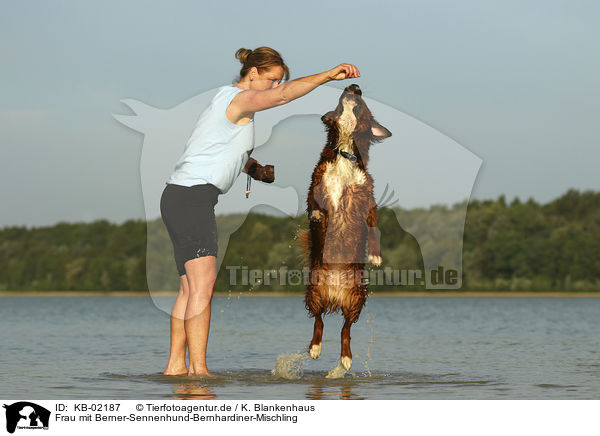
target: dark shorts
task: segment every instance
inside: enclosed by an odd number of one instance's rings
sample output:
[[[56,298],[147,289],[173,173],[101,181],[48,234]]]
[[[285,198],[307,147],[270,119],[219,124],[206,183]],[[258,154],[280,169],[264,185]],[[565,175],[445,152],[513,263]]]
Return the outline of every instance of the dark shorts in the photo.
[[[214,208],[217,203],[220,190],[213,185],[209,184],[196,185],[189,187],[172,184],[167,184],[162,193],[160,204],[161,215],[173,245],[175,261],[179,275],[186,274],[184,263],[191,259],[207,256],[217,256],[217,229]]]

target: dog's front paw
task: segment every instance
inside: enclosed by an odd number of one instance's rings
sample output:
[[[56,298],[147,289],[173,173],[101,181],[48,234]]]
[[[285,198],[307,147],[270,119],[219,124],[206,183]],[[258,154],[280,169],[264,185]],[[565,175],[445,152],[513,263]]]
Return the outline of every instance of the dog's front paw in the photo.
[[[322,220],[324,215],[323,214],[320,210],[315,209],[315,210],[312,211],[310,215],[310,219],[314,221],[318,221]]]
[[[321,352],[321,344],[314,344],[310,346],[309,351],[310,356],[312,359],[316,359],[320,356]]]
[[[382,262],[382,257],[377,255],[369,254],[368,257],[368,262],[375,266],[380,266]]]
[[[341,358],[341,362],[342,366],[346,369],[346,371],[350,369],[352,365],[352,358],[347,356],[345,356]]]

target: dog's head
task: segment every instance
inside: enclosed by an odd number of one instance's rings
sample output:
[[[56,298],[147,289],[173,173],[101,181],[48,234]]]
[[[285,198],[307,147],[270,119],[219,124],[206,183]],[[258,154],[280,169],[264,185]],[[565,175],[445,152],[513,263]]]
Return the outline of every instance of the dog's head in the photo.
[[[320,118],[329,128],[330,132],[334,132],[338,135],[351,136],[359,150],[373,142],[378,142],[392,135],[390,131],[375,120],[366,104],[362,98],[362,91],[358,85],[352,84],[345,88],[340,97],[338,105],[335,110],[328,112]]]

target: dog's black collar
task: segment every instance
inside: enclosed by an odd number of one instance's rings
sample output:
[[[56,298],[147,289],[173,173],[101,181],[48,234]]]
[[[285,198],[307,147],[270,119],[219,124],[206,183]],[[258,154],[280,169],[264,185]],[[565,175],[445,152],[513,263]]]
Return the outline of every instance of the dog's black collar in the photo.
[[[358,158],[357,157],[356,155],[343,151],[338,149],[338,153],[345,158],[349,160],[353,163],[356,163]]]
[[[331,147],[336,153],[349,160],[350,161],[354,164],[357,162],[358,158],[356,155],[343,151],[338,148]]]

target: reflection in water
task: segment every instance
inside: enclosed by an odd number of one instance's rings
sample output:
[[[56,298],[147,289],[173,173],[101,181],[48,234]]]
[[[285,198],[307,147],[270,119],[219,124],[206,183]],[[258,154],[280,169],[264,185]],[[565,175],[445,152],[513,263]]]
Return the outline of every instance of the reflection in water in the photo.
[[[186,400],[207,400],[219,398],[232,398],[232,392],[239,392],[240,386],[246,387],[243,398],[252,397],[252,393],[262,389],[267,389],[275,394],[271,398],[286,398],[286,392],[297,392],[301,398],[312,400],[346,400],[350,399],[357,400],[369,399],[363,392],[377,391],[394,386],[400,386],[411,391],[410,396],[414,397],[412,391],[427,388],[439,392],[450,387],[471,390],[479,386],[489,386],[497,391],[507,387],[499,380],[469,378],[459,373],[432,374],[408,372],[396,373],[374,373],[370,375],[361,375],[351,372],[347,373],[345,377],[337,379],[326,378],[325,373],[318,371],[304,371],[296,378],[285,378],[280,374],[276,375],[271,371],[256,369],[243,370],[215,373],[215,377],[203,378],[184,375],[174,376],[166,376],[161,373],[133,375],[108,373],[101,373],[99,379],[93,378],[87,381],[107,386],[107,382],[116,381],[121,385],[125,381],[133,382],[140,381],[154,392],[157,385],[166,384],[171,388],[167,398]],[[307,357],[301,353],[297,355],[283,355],[288,364],[296,359],[287,360],[292,356]],[[540,387],[553,387],[556,385],[545,385]],[[573,385],[566,388],[574,388],[579,387]],[[299,367],[292,365],[295,369]]]
[[[352,393],[353,382],[350,381],[341,385],[337,385],[328,383],[314,383],[306,394],[306,398],[310,400],[319,400],[336,399],[347,400],[351,399],[358,400],[362,400],[366,398]]]
[[[177,383],[172,385],[172,391],[178,399],[183,400],[204,400],[215,399],[216,395],[213,391],[213,387],[206,386],[202,386],[199,382],[186,382],[182,383]]]
[[[369,378],[353,376],[340,379],[328,379],[321,373],[312,372],[294,379],[290,378],[284,378],[280,375],[269,374],[268,372],[252,370],[244,370],[217,374],[214,378],[206,379],[186,380],[189,376],[157,376],[164,382],[170,383],[174,399],[189,400],[205,400],[214,399],[227,393],[228,390],[237,385],[253,386],[255,387],[269,385],[278,390],[283,390],[290,386],[305,386],[304,398],[317,400],[324,399],[345,399],[367,399],[353,392],[353,388],[364,382],[368,382]]]

